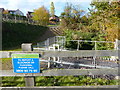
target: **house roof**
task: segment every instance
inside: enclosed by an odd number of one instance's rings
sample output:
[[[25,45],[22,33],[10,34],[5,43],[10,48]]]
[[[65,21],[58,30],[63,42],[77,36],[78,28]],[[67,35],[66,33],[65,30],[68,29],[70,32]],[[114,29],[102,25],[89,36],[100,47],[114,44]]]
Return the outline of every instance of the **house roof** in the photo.
[[[8,10],[8,12],[12,12],[21,11],[18,9],[16,10]]]
[[[56,15],[54,15],[54,16],[60,18]]]
[[[17,10],[8,10],[8,12],[15,12]]]
[[[28,14],[34,13],[29,11],[28,10]]]
[[[4,11],[5,9],[4,8],[0,8],[0,11]]]
[[[22,13],[23,12],[18,9],[16,10],[8,10],[9,13],[14,13],[20,15],[25,15]]]
[[[60,18],[58,16],[54,15],[55,16],[52,16],[48,19],[53,19]]]

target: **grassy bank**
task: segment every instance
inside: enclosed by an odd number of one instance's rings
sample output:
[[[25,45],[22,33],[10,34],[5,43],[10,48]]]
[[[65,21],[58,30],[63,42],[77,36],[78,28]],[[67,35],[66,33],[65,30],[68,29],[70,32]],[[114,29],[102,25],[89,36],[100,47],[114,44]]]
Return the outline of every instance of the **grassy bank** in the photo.
[[[20,23],[4,22],[2,24],[2,49],[5,50],[9,50],[17,48],[20,48],[21,44],[24,43],[33,43],[37,42],[38,39],[39,41],[40,36],[44,34],[44,33],[48,28],[43,26],[35,25]]]

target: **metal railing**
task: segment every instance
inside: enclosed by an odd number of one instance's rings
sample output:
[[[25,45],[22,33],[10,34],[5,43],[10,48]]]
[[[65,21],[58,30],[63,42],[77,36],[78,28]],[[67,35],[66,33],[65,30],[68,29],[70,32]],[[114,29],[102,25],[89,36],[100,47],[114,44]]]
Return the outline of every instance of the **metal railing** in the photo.
[[[66,47],[65,46],[65,36],[53,36],[55,37],[51,37],[46,40],[42,42],[38,42],[37,44],[33,46],[34,48],[32,49],[46,48],[44,49],[48,50],[48,47],[53,45],[54,44],[59,44],[60,48]]]
[[[88,43],[90,44],[88,45],[92,44],[95,51],[96,49],[97,51],[97,43],[100,43],[98,44],[103,43],[109,43],[113,44],[114,47],[115,43],[116,42],[108,41],[95,41],[83,40],[66,40],[66,42],[65,40],[66,44],[70,42],[76,42],[77,43],[76,47],[77,51],[80,50],[80,46],[82,42],[85,43],[87,42]],[[69,48],[68,47],[68,49],[69,49]],[[113,47],[113,49],[114,49],[114,48]],[[92,49],[91,48],[91,50],[92,50]]]
[[[82,49],[80,48],[86,46],[88,48],[84,50],[99,50],[97,49],[99,45],[100,48],[99,44],[108,44],[108,43],[111,44],[112,48],[111,47],[112,50],[115,49],[116,45],[116,42],[108,41],[97,41],[83,40],[66,40],[66,37],[64,36],[53,36],[55,37],[51,37],[44,41],[39,43],[36,43],[38,44],[33,47],[38,48],[46,48],[46,50],[49,50],[47,49],[50,45],[51,46],[54,44],[58,44],[59,45],[61,49],[66,50],[64,49],[68,50],[72,50],[73,48],[67,44],[70,43],[71,43],[72,47],[73,45],[75,50],[76,48],[77,51]],[[107,49],[103,49],[101,50],[105,50]],[[83,45],[85,46],[81,46],[82,45]],[[87,46],[88,44],[89,46]],[[103,46],[105,45],[101,45]],[[90,46],[90,48],[88,47]]]

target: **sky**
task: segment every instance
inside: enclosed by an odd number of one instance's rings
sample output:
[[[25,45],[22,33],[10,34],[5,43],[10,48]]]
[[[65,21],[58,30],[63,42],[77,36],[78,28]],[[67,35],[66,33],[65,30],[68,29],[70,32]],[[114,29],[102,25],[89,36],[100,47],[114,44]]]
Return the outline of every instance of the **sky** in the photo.
[[[81,9],[86,11],[87,12],[90,7],[91,0],[0,0],[0,8],[2,8],[10,10],[16,10],[18,9],[23,12],[26,17],[26,13],[29,11],[33,12],[35,10],[33,9],[38,9],[40,7],[44,5],[50,12],[50,3],[53,2],[54,2],[55,11],[55,15],[60,16],[61,12],[63,12],[64,8],[64,6],[65,6],[67,2],[72,3],[74,5],[80,5],[80,7]]]

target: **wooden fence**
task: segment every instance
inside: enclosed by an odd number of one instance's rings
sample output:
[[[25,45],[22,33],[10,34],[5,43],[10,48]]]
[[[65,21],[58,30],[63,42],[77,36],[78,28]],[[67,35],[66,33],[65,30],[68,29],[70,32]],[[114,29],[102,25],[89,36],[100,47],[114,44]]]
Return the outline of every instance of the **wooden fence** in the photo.
[[[30,74],[21,74],[13,73],[13,71],[11,70],[5,71],[7,70],[0,70],[1,75],[0,76],[25,76],[25,80],[27,88],[28,87],[34,87],[34,76],[60,76],[77,75],[104,75],[102,74],[106,75],[110,75],[108,74],[112,75],[119,76],[119,66],[118,68],[108,69],[88,69],[84,70],[76,69],[67,69],[47,70],[41,72],[43,73],[32,74],[34,73]],[[92,56],[92,57],[109,56],[117,56],[119,61],[120,57],[120,53],[119,55],[120,50],[88,50],[72,51],[30,51],[34,49],[32,49],[32,44],[23,44],[22,46],[22,50],[24,51],[6,51],[0,52],[1,55],[2,53],[2,56],[0,58],[11,58],[11,54],[20,53],[39,53],[41,57],[88,57]],[[112,88],[117,88],[114,86],[112,86]],[[26,90],[28,89],[24,89],[22,90]],[[6,90],[6,88],[3,89]],[[107,86],[103,87],[104,88]],[[34,89],[36,90],[35,87]],[[19,89],[14,89],[17,90]],[[45,89],[40,89],[43,90]],[[56,90],[58,89],[53,89]],[[98,86],[97,88],[99,88]],[[53,90],[52,88],[51,90]],[[28,77],[29,76],[31,77]]]
[[[118,85],[106,85],[104,86],[57,86],[43,87],[2,87],[2,90],[119,90],[118,86],[119,87]]]

